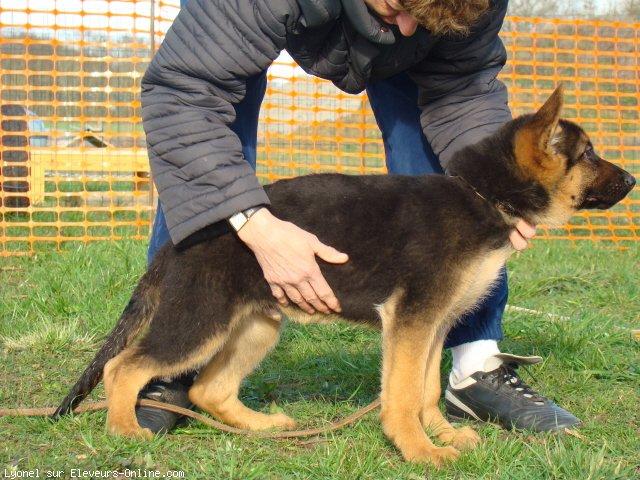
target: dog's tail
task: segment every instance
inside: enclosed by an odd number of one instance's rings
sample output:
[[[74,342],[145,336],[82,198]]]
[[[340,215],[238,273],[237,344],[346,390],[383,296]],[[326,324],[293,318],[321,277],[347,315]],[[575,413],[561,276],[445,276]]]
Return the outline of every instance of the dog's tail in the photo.
[[[90,364],[53,414],[52,418],[56,420],[61,416],[70,413],[76,406],[80,404],[102,379],[104,366],[111,359],[121,352],[140,332],[144,327],[148,325],[157,307],[159,301],[158,288],[156,273],[150,270],[142,277],[116,325]]]

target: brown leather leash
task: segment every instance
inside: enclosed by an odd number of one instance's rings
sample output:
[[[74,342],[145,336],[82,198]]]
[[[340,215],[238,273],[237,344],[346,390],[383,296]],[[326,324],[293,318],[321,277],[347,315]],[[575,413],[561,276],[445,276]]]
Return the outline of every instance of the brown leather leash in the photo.
[[[246,430],[229,426],[191,410],[166,403],[145,399],[138,399],[137,405],[157,408],[192,418],[208,426],[225,432],[261,438],[278,439],[297,438],[315,436],[338,430],[356,422],[363,416],[379,407],[381,403],[379,397],[368,405],[345,417],[324,427],[299,430],[275,432]],[[55,407],[46,407],[42,408],[22,408],[0,409],[0,417],[13,417],[28,416],[39,417],[50,416],[56,411]],[[99,401],[83,403],[75,409],[73,413],[82,413],[103,410],[107,409],[107,401]]]

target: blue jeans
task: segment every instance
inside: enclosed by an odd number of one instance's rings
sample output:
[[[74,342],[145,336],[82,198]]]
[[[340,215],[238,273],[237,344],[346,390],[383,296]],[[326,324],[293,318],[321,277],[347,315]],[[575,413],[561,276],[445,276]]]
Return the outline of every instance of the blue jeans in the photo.
[[[416,86],[406,74],[399,74],[389,79],[369,84],[367,90],[374,114],[382,133],[388,171],[393,174],[417,175],[431,173],[443,173],[437,158],[422,132],[417,104],[418,91]],[[502,339],[501,321],[508,295],[506,270],[502,269],[498,284],[493,291],[473,313],[465,315],[449,333],[445,346],[450,347],[481,339]],[[266,72],[249,79],[247,83],[247,95],[236,107],[236,120],[231,128],[241,140],[245,159],[255,168],[258,118],[260,107],[266,88]],[[162,210],[159,203],[148,250],[149,263],[159,248],[169,240],[169,234]]]

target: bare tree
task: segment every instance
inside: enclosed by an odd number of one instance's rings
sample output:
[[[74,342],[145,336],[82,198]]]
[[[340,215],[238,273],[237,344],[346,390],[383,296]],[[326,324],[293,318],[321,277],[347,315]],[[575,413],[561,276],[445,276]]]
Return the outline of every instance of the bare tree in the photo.
[[[627,19],[640,20],[640,0],[625,0],[621,8],[623,16],[627,18]]]
[[[624,21],[640,21],[640,0],[571,0],[563,2],[558,2],[554,0],[510,0],[508,12],[510,15],[540,17],[607,19],[616,19]]]
[[[508,14],[517,16],[536,17],[551,17],[560,15],[560,9],[557,1],[553,0],[510,0],[508,7]]]
[[[597,9],[596,0],[584,0],[579,4],[579,8],[574,12],[578,16],[584,16],[590,18],[595,18],[597,15]]]

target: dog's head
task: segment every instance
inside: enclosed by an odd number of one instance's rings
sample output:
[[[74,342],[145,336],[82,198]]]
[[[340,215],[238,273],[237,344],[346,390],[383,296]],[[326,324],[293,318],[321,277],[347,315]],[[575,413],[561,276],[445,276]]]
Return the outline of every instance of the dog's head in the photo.
[[[634,177],[624,170],[597,155],[588,136],[582,128],[573,122],[560,118],[563,100],[562,87],[559,86],[540,109],[534,114],[520,117],[519,126],[513,133],[512,145],[517,172],[521,177],[542,187],[548,196],[549,200],[546,206],[538,212],[536,222],[557,225],[564,223],[578,210],[591,208],[604,209],[610,208],[624,198],[632,189],[636,182]]]
[[[590,208],[607,209],[626,197],[635,184],[634,176],[597,155],[587,134],[575,123],[560,118],[563,100],[562,89],[560,85],[536,113],[521,116],[507,123],[493,135],[456,153],[447,167],[448,173],[462,177],[482,195],[502,208],[512,218],[522,218],[534,224],[561,225],[579,210]]]

